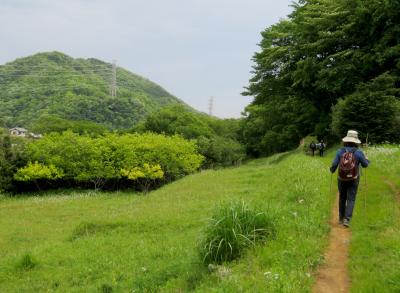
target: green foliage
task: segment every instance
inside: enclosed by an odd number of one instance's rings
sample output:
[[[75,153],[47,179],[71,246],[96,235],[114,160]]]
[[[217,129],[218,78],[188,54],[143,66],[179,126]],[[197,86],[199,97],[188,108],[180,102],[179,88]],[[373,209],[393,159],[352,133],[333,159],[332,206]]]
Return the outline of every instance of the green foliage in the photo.
[[[140,179],[141,183],[143,181],[142,186],[145,192],[147,192],[148,191],[152,181],[155,180],[164,178],[164,171],[162,170],[160,165],[150,165],[144,162],[143,166],[138,166],[128,170],[124,169],[121,170],[121,174],[126,177],[130,180],[136,180]]]
[[[192,139],[196,140],[200,152],[206,159],[203,164],[203,167],[228,166],[239,164],[245,157],[245,151],[242,145],[238,142],[239,136],[240,124],[239,120],[229,119],[224,120],[208,116],[204,114],[194,112],[181,105],[175,105],[163,109],[149,116],[144,122],[133,130],[141,132],[149,131],[157,133],[161,133],[171,135],[178,134],[187,139]]]
[[[41,164],[36,161],[36,162],[33,163],[29,162],[28,165],[22,168],[18,169],[18,170],[14,176],[14,179],[18,181],[34,181],[40,179],[45,179],[52,180],[59,179],[63,177],[63,175],[62,171],[58,169],[53,165],[46,166],[46,165]]]
[[[213,134],[213,130],[208,125],[205,120],[204,116],[191,112],[188,108],[181,105],[175,105],[177,106],[166,107],[151,115],[146,119],[141,127],[141,131],[149,131],[157,133],[162,133],[170,135],[179,134],[188,139],[192,139],[201,136],[209,137]]]
[[[216,210],[213,215],[210,222],[204,232],[204,239],[200,246],[200,254],[205,264],[214,263],[219,264],[231,261],[238,258],[243,255],[245,249],[253,247],[258,243],[264,243],[272,238],[274,234],[274,226],[272,220],[268,217],[266,213],[251,209],[242,201],[223,205]]]
[[[383,75],[369,83],[361,86],[355,93],[339,101],[333,109],[332,122],[332,129],[338,137],[344,137],[348,129],[353,129],[360,132],[360,138],[365,142],[368,134],[368,141],[372,143],[380,143],[388,141],[395,142],[400,141],[400,101],[393,95],[398,91],[392,89],[393,79],[386,75]]]
[[[135,180],[141,178],[158,179],[162,179],[164,175],[164,173],[160,165],[156,165],[152,166],[146,163],[142,165],[144,166],[135,167],[129,170],[123,169],[121,170],[121,174],[131,180]]]
[[[54,132],[62,132],[67,130],[71,130],[73,132],[81,134],[89,134],[93,136],[100,135],[105,133],[109,130],[106,127],[96,123],[88,121],[76,121],[64,119],[55,115],[50,115],[46,114],[41,116],[35,121],[30,129],[35,133],[44,134]]]
[[[22,167],[26,164],[25,151],[25,141],[13,141],[8,134],[8,130],[4,129],[0,129],[0,191],[5,191],[13,189],[13,177],[18,168]]]
[[[69,131],[61,133],[51,133],[29,144],[27,151],[29,159],[34,162],[18,170],[15,179],[22,181],[49,179],[60,179],[74,181],[81,184],[90,183],[97,189],[103,187],[107,181],[120,181],[122,177],[142,184],[146,191],[153,182],[163,180],[169,181],[194,172],[200,167],[203,159],[201,155],[197,154],[195,143],[186,140],[178,136],[168,137],[164,135],[150,134],[128,134],[124,135],[108,134],[97,137],[84,136]]]
[[[356,125],[358,129],[376,134],[384,127],[392,128],[391,132],[399,132],[399,126],[394,127],[393,103],[399,99],[400,55],[399,45],[400,17],[400,3],[396,1],[349,1],[315,0],[301,1],[294,5],[294,11],[288,18],[268,28],[262,33],[261,50],[254,55],[254,74],[244,95],[254,96],[254,101],[246,108],[243,135],[249,152],[255,155],[263,155],[281,151],[296,147],[300,138],[310,134],[322,137],[329,135],[332,106],[343,100],[350,99],[359,110],[348,113],[346,121],[338,121],[343,117],[338,114],[343,107],[343,103],[337,106],[333,126],[336,135],[342,134],[347,126]],[[379,118],[375,124],[371,120],[377,117],[370,112],[374,109],[381,114],[386,114],[378,107],[390,104],[389,119]],[[377,99],[377,103],[370,103],[368,113],[362,112],[364,106],[360,103]],[[377,141],[387,140],[394,141],[393,135],[385,132]],[[390,125],[377,124],[382,122]],[[377,97],[384,93],[384,97]]]
[[[246,158],[244,146],[237,141],[229,138],[225,138],[220,136],[213,136],[209,138],[203,136],[199,136],[196,141],[199,149],[199,153],[203,155],[205,159],[202,166],[206,167],[227,166],[238,165]]]
[[[167,105],[183,103],[159,86],[148,80],[119,67],[117,69],[117,79],[118,91],[116,99],[110,97],[110,83],[112,68],[111,64],[94,59],[74,59],[64,54],[57,52],[41,53],[14,61],[0,66],[0,116],[5,124],[9,127],[22,126],[28,127],[32,125],[47,132],[47,127],[43,123],[43,119],[35,125],[36,121],[42,116],[53,115],[63,119],[77,121],[90,121],[104,125],[108,128],[130,128],[149,114]],[[93,125],[81,125],[81,126],[92,128]]]

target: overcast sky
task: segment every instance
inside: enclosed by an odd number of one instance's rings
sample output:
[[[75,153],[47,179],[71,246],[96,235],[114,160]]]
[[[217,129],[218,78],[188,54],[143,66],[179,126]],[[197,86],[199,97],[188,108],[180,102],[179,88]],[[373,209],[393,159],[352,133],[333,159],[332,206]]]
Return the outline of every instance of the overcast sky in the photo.
[[[0,64],[39,52],[50,51],[60,51],[76,58],[96,58],[109,62],[115,58],[118,65],[150,79],[198,110],[208,112],[209,97],[214,96],[214,115],[221,117],[238,117],[251,99],[240,95],[249,80],[252,63],[251,59],[261,39],[260,32],[272,24],[287,16],[291,11],[290,0],[49,0],[0,0]]]

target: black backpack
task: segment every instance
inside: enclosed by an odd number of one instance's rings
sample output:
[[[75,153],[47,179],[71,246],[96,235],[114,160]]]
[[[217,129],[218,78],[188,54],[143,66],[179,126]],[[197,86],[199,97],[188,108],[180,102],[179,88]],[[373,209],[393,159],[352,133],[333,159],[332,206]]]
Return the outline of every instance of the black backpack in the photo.
[[[358,163],[355,154],[355,150],[353,151],[347,151],[346,149],[345,153],[342,154],[340,158],[339,165],[339,169],[338,173],[340,180],[345,181],[350,181],[355,180],[357,179],[359,174],[357,173],[359,172],[358,167]]]

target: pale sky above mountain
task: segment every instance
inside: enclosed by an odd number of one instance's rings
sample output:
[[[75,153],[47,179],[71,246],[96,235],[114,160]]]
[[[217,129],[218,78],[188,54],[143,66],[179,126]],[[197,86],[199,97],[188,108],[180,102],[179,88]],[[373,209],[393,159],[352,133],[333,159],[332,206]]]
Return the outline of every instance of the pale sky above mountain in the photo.
[[[252,63],[251,59],[261,39],[260,32],[291,13],[290,0],[132,0],[0,0],[0,65],[18,58],[46,51],[60,51],[76,58],[96,58],[109,62],[115,58],[118,65],[150,79],[198,110],[208,112],[209,97],[214,96],[214,109],[213,114],[219,117],[238,117],[252,98],[240,96],[244,86],[248,85]]]

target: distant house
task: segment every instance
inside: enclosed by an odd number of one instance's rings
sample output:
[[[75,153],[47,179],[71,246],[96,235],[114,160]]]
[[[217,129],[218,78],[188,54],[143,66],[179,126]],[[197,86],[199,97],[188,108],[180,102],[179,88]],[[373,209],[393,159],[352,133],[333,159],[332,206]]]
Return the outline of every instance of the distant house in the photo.
[[[38,139],[42,138],[42,136],[41,134],[37,134],[30,132],[29,133],[27,129],[24,128],[17,127],[9,129],[10,133],[12,136],[25,137],[36,139]]]
[[[28,130],[23,128],[18,127],[14,127],[14,128],[9,129],[11,135],[16,136],[22,137],[26,137],[28,133]]]

